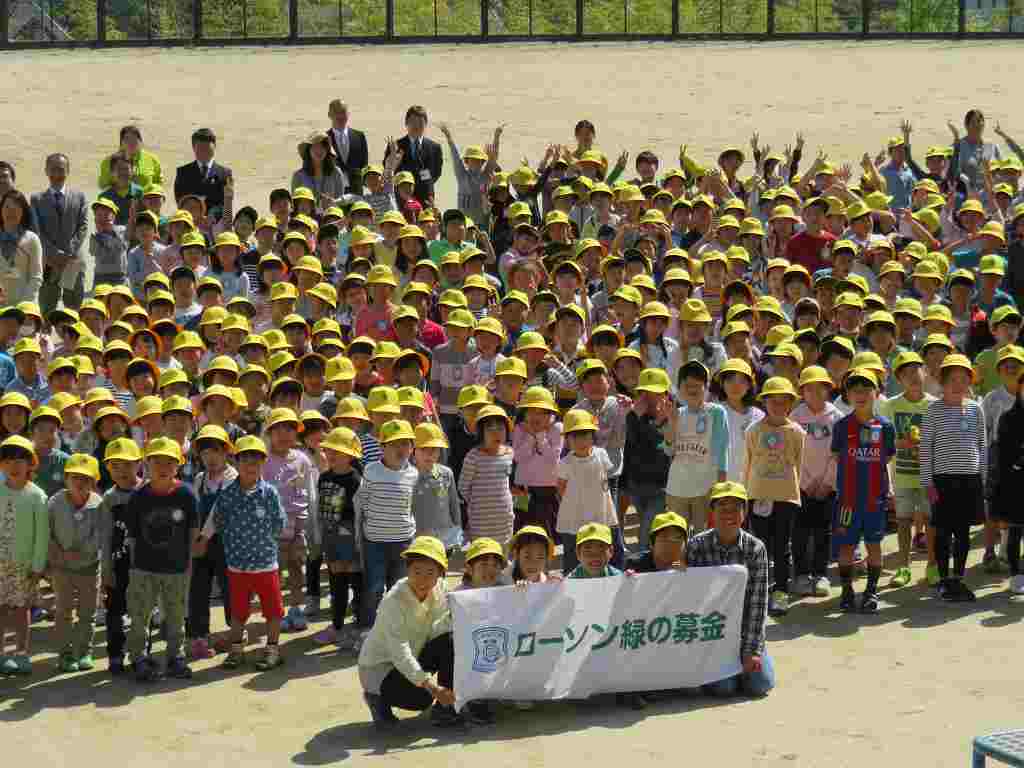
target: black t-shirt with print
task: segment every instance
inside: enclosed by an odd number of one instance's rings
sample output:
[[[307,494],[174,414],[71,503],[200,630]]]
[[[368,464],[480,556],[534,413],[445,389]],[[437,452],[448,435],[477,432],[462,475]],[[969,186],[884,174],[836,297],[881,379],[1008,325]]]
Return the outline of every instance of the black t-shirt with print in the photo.
[[[351,471],[345,474],[328,471],[321,474],[318,483],[319,517],[324,535],[342,535],[343,529],[347,529],[350,533],[354,532],[354,497],[360,486],[362,478],[361,474],[354,466]]]
[[[198,528],[198,501],[190,486],[181,483],[168,495],[155,494],[148,483],[134,493],[129,503],[128,515],[129,536],[135,540],[133,563],[134,569],[155,573],[168,574],[186,573],[189,563],[192,540],[191,531]]]

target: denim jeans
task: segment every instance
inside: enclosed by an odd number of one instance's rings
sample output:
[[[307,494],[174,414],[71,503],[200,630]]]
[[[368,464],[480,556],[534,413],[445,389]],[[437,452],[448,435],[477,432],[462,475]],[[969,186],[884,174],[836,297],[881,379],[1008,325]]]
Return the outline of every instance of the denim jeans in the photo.
[[[709,695],[720,697],[734,696],[741,692],[751,697],[761,697],[767,695],[776,685],[774,665],[770,656],[767,652],[761,657],[762,663],[762,670],[758,672],[744,673],[704,686],[705,692]]]
[[[650,549],[649,532],[654,516],[665,512],[665,493],[661,491],[652,495],[631,493],[631,498],[640,519],[640,524],[638,538],[638,552]]]
[[[576,554],[575,541],[575,534],[568,534],[562,533],[560,536],[564,551],[562,559],[562,568],[563,574],[567,575],[580,564]],[[624,541],[621,526],[611,527],[613,546],[613,553],[610,564],[623,571],[625,565]]]
[[[375,542],[364,539],[366,592],[362,609],[364,616],[363,626],[370,627],[375,623],[378,606],[387,589],[394,585],[403,576],[404,564],[400,554],[411,544],[411,539],[394,542]]]

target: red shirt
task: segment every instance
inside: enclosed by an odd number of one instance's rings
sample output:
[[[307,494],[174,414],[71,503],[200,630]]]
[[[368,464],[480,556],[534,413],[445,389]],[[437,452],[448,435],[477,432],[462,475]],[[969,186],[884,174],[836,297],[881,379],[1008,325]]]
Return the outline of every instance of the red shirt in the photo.
[[[366,306],[355,319],[355,337],[368,336],[376,341],[390,340],[392,336],[391,316],[392,310],[390,304],[384,304],[381,308],[370,305]]]
[[[793,264],[803,265],[811,274],[820,269],[830,267],[832,262],[825,258],[829,253],[831,244],[837,240],[836,236],[824,230],[813,236],[804,231],[795,235],[788,242],[785,253],[786,258]]]

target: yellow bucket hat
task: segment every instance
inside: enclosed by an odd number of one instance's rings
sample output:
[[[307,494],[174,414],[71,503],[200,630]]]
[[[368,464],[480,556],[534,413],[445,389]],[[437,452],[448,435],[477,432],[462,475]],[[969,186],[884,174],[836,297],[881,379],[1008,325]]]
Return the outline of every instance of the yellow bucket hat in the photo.
[[[442,571],[446,571],[448,567],[448,561],[443,543],[439,539],[429,536],[418,536],[413,541],[410,546],[401,553],[401,557],[407,560],[412,557],[422,557],[430,560],[441,566]]]

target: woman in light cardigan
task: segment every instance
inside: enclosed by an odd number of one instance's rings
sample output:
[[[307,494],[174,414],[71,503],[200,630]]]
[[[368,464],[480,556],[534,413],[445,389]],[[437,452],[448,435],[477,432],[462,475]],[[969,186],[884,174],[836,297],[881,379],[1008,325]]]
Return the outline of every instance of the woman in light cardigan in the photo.
[[[298,152],[302,160],[302,167],[293,173],[291,184],[292,192],[301,187],[309,189],[314,195],[317,210],[324,210],[332,205],[343,196],[348,183],[344,173],[338,167],[326,133],[316,132],[306,140],[299,143]]]
[[[451,617],[444,578],[448,566],[444,545],[435,537],[419,536],[402,554],[407,566],[407,577],[397,582],[381,601],[375,622],[361,649],[358,662],[360,682],[375,725],[386,726],[397,722],[391,707],[421,711],[433,706],[431,716],[436,724],[446,726],[462,722],[453,707],[454,650],[451,627]],[[430,673],[437,673],[436,683]]]
[[[38,303],[39,291],[43,281],[42,254],[41,242],[36,234],[28,229],[32,221],[30,205],[24,195],[17,190],[11,189],[0,198],[0,284],[0,304],[14,305],[26,301]]]

